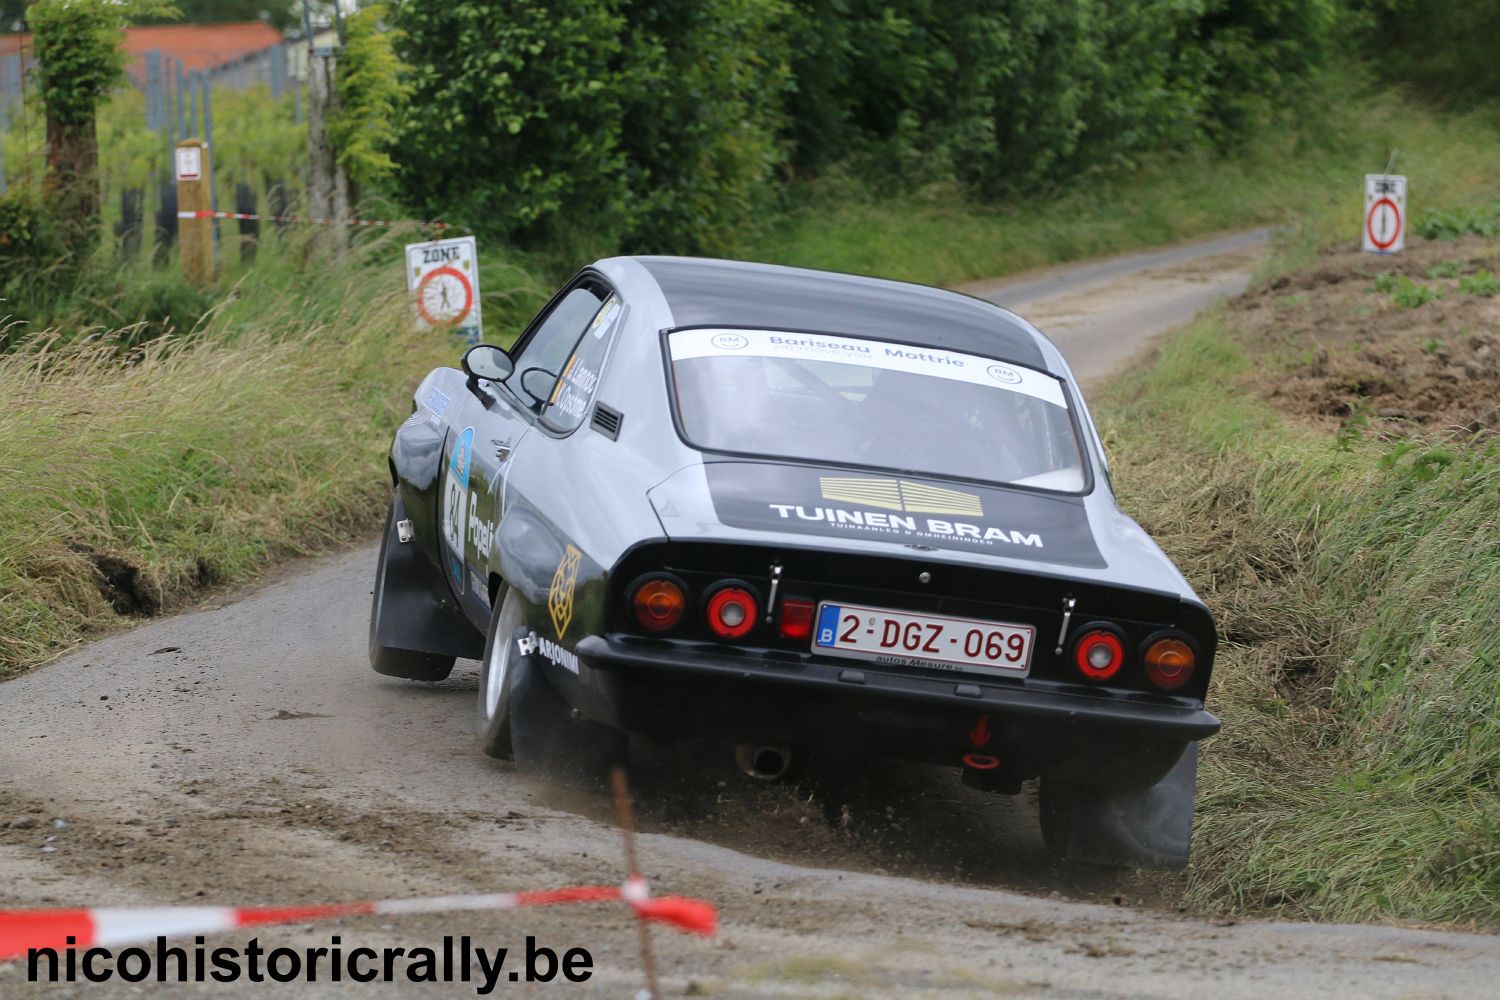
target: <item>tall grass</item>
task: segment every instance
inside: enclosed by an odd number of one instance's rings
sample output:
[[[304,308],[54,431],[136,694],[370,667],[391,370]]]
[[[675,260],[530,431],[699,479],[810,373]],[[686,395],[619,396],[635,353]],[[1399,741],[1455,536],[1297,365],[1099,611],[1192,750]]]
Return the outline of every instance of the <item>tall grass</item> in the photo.
[[[396,233],[363,243],[337,264],[301,238],[262,249],[262,265],[231,286],[191,331],[178,331],[133,349],[139,329],[73,326],[38,332],[0,361],[0,541],[0,677],[40,661],[129,615],[169,608],[206,583],[246,579],[276,555],[316,551],[371,530],[390,488],[383,458],[391,430],[410,410],[410,392],[429,367],[456,363],[460,347],[442,335],[414,333],[401,279],[400,242],[412,235]],[[498,335],[538,298],[536,284],[496,264],[488,320]]]
[[[1492,112],[1442,113],[1394,90],[1371,90],[1352,78],[1332,79],[1316,107],[1302,107],[1294,119],[1269,127],[1227,156],[1201,152],[1146,157],[1135,169],[1095,173],[1050,196],[994,205],[969,203],[949,184],[903,194],[881,193],[864,184],[827,181],[800,189],[800,202],[785,217],[773,220],[743,248],[749,258],[949,285],[1082,258],[1146,247],[1235,228],[1283,224],[1356,239],[1362,208],[1362,174],[1384,171],[1388,164],[1410,177],[1410,208],[1457,204],[1477,188],[1500,192],[1500,123]]]
[[[1270,410],[1254,392],[1235,387],[1245,369],[1279,360],[1245,353],[1230,316],[1220,314],[1167,340],[1158,363],[1115,384],[1095,406],[1114,457],[1123,503],[1174,556],[1218,616],[1224,637],[1210,698],[1225,723],[1223,733],[1204,744],[1189,900],[1199,906],[1344,920],[1381,918],[1500,925],[1500,579],[1500,443],[1485,439],[1344,444]]]

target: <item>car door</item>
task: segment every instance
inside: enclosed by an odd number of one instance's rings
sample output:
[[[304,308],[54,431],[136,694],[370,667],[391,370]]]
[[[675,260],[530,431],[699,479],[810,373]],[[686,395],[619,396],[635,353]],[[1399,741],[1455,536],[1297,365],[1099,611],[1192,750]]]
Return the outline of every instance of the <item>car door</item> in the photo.
[[[512,352],[514,371],[504,382],[480,382],[475,390],[464,394],[461,407],[452,424],[443,467],[444,484],[439,494],[441,528],[448,580],[469,618],[484,627],[490,615],[489,571],[492,547],[504,513],[507,475],[518,449],[531,446],[532,426],[562,384],[560,374],[574,346],[598,313],[609,291],[595,279],[579,279],[563,290],[533,322]]]

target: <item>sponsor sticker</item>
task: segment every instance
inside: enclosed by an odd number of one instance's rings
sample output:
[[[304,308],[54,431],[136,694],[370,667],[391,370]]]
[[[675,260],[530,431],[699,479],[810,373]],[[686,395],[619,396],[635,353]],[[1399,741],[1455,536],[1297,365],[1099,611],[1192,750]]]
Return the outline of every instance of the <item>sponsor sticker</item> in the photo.
[[[693,329],[673,332],[668,341],[673,362],[708,357],[756,357],[833,362],[896,371],[994,387],[1027,395],[1060,407],[1067,406],[1059,378],[1022,366],[997,363],[995,359],[934,348],[832,335],[818,335],[762,330]]]
[[[575,588],[582,554],[580,550],[569,543],[555,571],[548,593],[548,608],[555,631],[559,639],[565,635],[573,614]]]
[[[467,427],[460,434],[452,450],[444,488],[442,528],[444,537],[449,549],[449,567],[455,587],[462,594],[465,584],[463,572],[463,532],[467,522],[469,477],[471,465],[474,427]]]
[[[441,418],[445,415],[451,399],[436,388],[431,388],[422,404],[437,417]]]
[[[814,468],[738,462],[711,462],[704,469],[717,517],[727,526],[825,536],[839,536],[986,553],[1027,560],[1095,567],[1106,565],[1094,540],[1084,503],[1078,498],[985,488],[961,489],[897,477],[827,475]]]
[[[520,647],[523,653],[537,652],[550,662],[576,675],[579,673],[579,661],[576,653],[563,647],[557,642],[539,635],[533,631],[522,643]]]

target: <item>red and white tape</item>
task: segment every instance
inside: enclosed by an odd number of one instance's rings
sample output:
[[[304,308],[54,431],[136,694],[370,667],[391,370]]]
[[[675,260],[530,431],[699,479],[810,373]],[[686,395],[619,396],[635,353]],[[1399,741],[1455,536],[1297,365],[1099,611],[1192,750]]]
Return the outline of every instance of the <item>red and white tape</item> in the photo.
[[[551,890],[277,907],[157,907],[0,910],[0,962],[26,955],[29,949],[105,947],[153,940],[163,936],[195,935],[247,927],[290,924],[349,916],[417,914],[625,901],[639,919],[666,924],[684,932],[713,935],[717,928],[717,913],[710,903],[683,897],[650,897],[645,879],[632,878],[621,886],[578,886]]]
[[[371,220],[353,219],[340,221],[332,218],[285,216],[200,210],[201,211],[179,211],[176,216],[180,220],[203,219],[231,219],[238,220],[320,224],[343,224],[352,226],[375,227],[387,227],[404,224],[403,220]],[[418,224],[424,228],[445,229],[465,228],[456,224],[437,222],[424,222]]]

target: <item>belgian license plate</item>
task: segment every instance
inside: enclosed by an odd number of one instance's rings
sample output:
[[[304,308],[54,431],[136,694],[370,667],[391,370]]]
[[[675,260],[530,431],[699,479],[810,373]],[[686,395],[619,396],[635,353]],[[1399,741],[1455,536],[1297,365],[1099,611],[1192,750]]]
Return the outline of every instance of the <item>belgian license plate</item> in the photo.
[[[823,602],[819,606],[813,641],[813,652],[865,659],[895,666],[915,666],[933,669],[1012,676],[1027,676],[1036,629],[1029,626]]]

